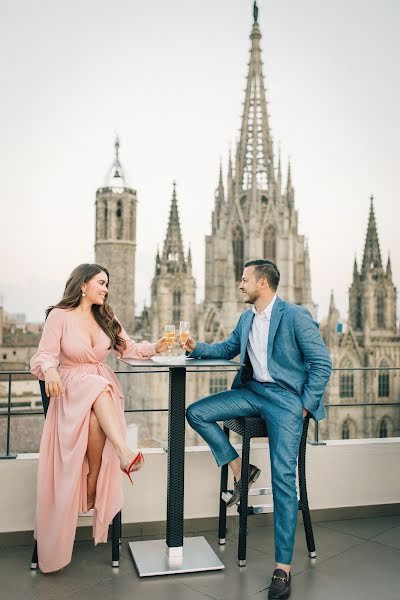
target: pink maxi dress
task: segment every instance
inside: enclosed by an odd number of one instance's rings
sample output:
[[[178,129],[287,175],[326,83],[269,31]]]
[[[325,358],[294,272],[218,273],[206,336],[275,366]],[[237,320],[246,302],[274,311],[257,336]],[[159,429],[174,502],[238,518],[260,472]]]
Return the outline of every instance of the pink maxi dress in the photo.
[[[104,361],[110,353],[110,339],[100,327],[95,345],[92,347],[90,337],[79,327],[78,318],[74,311],[55,308],[48,314],[37,353],[31,358],[31,373],[43,380],[45,371],[50,367],[57,368],[66,391],[59,399],[51,398],[41,440],[38,469],[36,518],[34,535],[37,541],[39,566],[42,572],[54,572],[70,563],[79,512],[87,510],[87,492],[86,485],[88,466],[86,455],[91,407],[101,392],[109,391],[117,408],[123,430],[126,433],[123,393],[119,383],[113,372]],[[112,443],[106,438],[97,485],[93,525],[94,544],[107,541],[109,523],[122,507],[123,500],[120,464]],[[135,343],[123,329],[120,335],[126,340],[126,347],[122,357],[131,358],[146,358],[155,354],[155,345],[147,342]]]

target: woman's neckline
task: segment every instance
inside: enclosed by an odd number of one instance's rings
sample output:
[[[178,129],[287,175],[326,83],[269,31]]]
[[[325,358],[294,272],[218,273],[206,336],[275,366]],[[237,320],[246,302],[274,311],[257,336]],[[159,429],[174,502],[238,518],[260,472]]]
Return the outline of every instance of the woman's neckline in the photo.
[[[98,345],[102,329],[98,324],[94,318],[94,322],[96,323],[98,330],[97,336],[94,345],[92,343],[92,338],[89,332],[85,331],[85,330],[78,326],[79,330],[86,336],[88,336],[89,340],[89,346],[90,346],[92,350]],[[73,313],[75,313],[75,315],[84,314],[80,312],[79,311],[78,313],[76,309],[69,309],[68,312]]]

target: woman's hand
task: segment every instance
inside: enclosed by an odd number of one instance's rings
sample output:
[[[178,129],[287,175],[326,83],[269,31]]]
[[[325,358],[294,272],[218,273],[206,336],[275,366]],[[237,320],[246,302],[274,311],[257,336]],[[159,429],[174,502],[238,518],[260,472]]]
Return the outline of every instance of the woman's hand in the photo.
[[[307,416],[308,412],[308,410],[304,408],[303,411],[303,419]]]
[[[163,337],[156,343],[155,348],[157,354],[167,351],[167,344],[165,338],[166,337]]]
[[[182,348],[186,351],[192,353],[196,346],[196,344],[195,340],[191,337],[188,337],[188,338],[185,344],[181,344]]]
[[[45,389],[47,396],[52,397],[59,399],[63,395],[65,390],[63,385],[59,374],[56,368],[51,367],[46,370],[45,377]]]

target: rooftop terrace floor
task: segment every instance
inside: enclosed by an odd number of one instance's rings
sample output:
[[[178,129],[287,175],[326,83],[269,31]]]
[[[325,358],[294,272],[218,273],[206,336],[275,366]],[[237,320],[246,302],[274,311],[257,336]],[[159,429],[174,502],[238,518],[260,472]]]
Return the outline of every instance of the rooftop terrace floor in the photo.
[[[134,599],[145,600],[264,600],[267,596],[269,583],[274,564],[273,547],[273,526],[257,524],[257,517],[249,520],[247,567],[237,567],[237,530],[233,527],[228,534],[226,547],[219,547],[215,531],[197,532],[206,537],[225,565],[226,570],[222,571],[139,579],[128,549],[128,542],[138,538],[122,539],[120,569],[112,569],[110,565],[110,544],[93,547],[92,542],[80,541],[75,543],[72,561],[63,571],[47,575],[29,570],[32,548],[28,546],[0,547],[0,567],[1,597],[11,600],[130,600]],[[314,524],[317,558],[313,565],[308,557],[302,525],[298,526],[295,549],[291,600],[400,600],[400,516],[381,517],[318,522]],[[148,536],[140,539],[160,538]]]

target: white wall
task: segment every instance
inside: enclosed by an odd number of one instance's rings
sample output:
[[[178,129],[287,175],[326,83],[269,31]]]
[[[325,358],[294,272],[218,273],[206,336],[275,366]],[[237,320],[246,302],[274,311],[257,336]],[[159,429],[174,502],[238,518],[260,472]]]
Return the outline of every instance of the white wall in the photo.
[[[400,450],[400,437],[385,440],[375,439],[362,440],[330,441],[324,446],[307,446],[307,475],[310,509],[318,509],[399,503],[400,499],[400,480],[398,473]],[[20,455],[14,460],[0,460],[0,532],[25,531],[33,529],[37,464],[37,455]],[[165,520],[166,508],[166,489],[167,455],[160,449],[145,449],[145,467],[135,475],[135,483],[132,487],[124,476],[125,501],[122,520],[129,523],[140,523]],[[209,450],[204,447],[186,448],[185,491],[185,518],[216,517],[218,510],[219,471]],[[257,483],[258,488],[269,484],[270,473],[268,455],[268,444],[255,444],[252,450],[251,461],[262,468],[263,472]],[[254,503],[268,503],[268,497],[261,498],[253,497]],[[89,518],[80,518],[79,525],[90,524]],[[235,515],[235,508],[230,508],[230,513]]]

